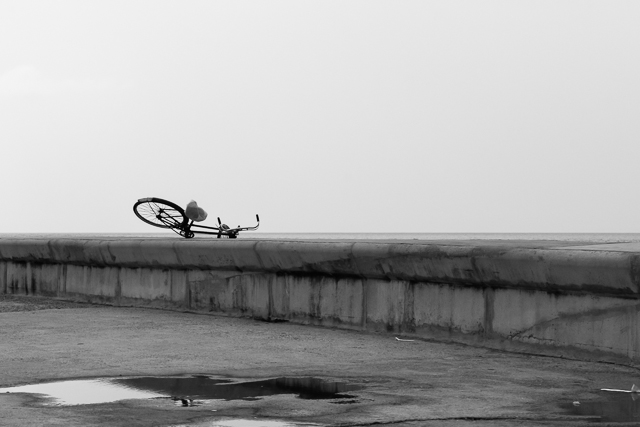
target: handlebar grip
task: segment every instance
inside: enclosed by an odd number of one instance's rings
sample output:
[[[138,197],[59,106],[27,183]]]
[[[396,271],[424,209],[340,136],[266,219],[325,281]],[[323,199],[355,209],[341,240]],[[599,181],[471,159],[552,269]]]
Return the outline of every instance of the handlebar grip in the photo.
[[[260,215],[256,214],[256,218],[257,222],[260,222],[259,216]]]

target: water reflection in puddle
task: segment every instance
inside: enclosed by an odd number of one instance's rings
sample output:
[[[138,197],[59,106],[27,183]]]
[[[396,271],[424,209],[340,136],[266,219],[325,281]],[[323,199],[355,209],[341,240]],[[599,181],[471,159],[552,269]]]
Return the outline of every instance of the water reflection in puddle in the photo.
[[[581,401],[577,404],[569,403],[562,405],[562,408],[572,415],[601,417],[599,421],[610,422],[636,422],[640,421],[640,399],[635,394],[627,393],[623,393],[601,392],[601,399],[594,401]]]
[[[338,382],[330,382],[311,377],[295,378],[287,377],[255,381],[245,382],[200,375],[177,377],[149,377],[109,378],[89,380],[78,380],[29,385],[0,389],[0,393],[26,393],[43,394],[51,398],[51,405],[74,405],[104,403],[130,399],[143,399],[163,397],[172,397],[178,401],[182,399],[231,400],[256,400],[266,396],[282,394],[293,394],[302,399],[342,399],[355,397],[344,392],[363,389],[359,386]]]
[[[247,382],[234,382],[230,380],[212,378],[207,376],[193,376],[191,377],[142,377],[112,380],[115,382],[132,388],[177,396],[187,396],[200,399],[245,400],[251,400],[266,396],[281,394],[294,394],[303,399],[330,399],[354,397],[343,392],[357,390],[361,387],[343,383],[329,382],[316,378],[280,378]]]
[[[76,405],[102,403],[107,403],[120,400],[135,399],[145,399],[165,396],[158,393],[130,388],[126,386],[112,383],[110,380],[102,379],[94,380],[75,380],[40,384],[36,384],[0,389],[0,393],[24,393],[41,394],[45,395],[51,399],[50,403],[56,405]]]

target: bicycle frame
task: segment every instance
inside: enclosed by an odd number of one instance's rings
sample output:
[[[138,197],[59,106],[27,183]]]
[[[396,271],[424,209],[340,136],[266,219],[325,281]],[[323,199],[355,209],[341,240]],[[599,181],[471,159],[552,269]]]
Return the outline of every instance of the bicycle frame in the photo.
[[[260,220],[258,215],[256,215],[257,225],[253,227],[245,227],[229,228],[226,224],[222,224],[220,218],[218,218],[219,227],[214,227],[195,224],[193,220],[187,220],[187,225],[183,229],[185,233],[217,235],[217,239],[223,236],[230,238],[237,238],[238,233],[241,231],[246,231],[258,229]],[[193,230],[194,227],[200,229],[213,230],[215,231],[207,231]]]
[[[196,234],[214,235],[218,238],[224,237],[233,238],[237,238],[239,232],[244,231],[255,230],[259,227],[260,221],[259,216],[256,215],[257,224],[252,227],[240,227],[232,228],[227,225],[222,223],[219,217],[217,218],[218,222],[218,226],[207,226],[193,223],[196,222],[187,216],[185,210],[177,204],[164,199],[151,197],[138,200],[133,207],[134,212],[139,219],[153,226],[170,229],[185,238],[192,238]]]

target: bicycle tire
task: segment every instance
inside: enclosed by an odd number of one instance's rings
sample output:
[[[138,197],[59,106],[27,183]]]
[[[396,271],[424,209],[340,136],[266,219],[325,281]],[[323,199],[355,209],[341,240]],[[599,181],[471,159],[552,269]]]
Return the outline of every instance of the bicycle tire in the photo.
[[[182,231],[186,226],[188,220],[183,209],[176,204],[166,200],[158,198],[144,198],[137,201],[133,206],[133,210],[137,217],[147,224],[162,228],[170,228],[180,234],[178,230]]]

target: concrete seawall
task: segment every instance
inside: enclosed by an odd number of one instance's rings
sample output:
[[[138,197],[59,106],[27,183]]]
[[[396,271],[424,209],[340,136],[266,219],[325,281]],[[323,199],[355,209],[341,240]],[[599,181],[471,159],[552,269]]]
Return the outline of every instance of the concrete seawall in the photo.
[[[409,336],[449,340],[496,348],[592,359],[602,359],[638,365],[640,361],[639,318],[640,244],[626,243],[596,244],[572,242],[516,241],[333,241],[233,240],[213,239],[77,237],[0,236],[0,293],[41,295],[117,305],[157,307],[363,330],[380,331]]]

